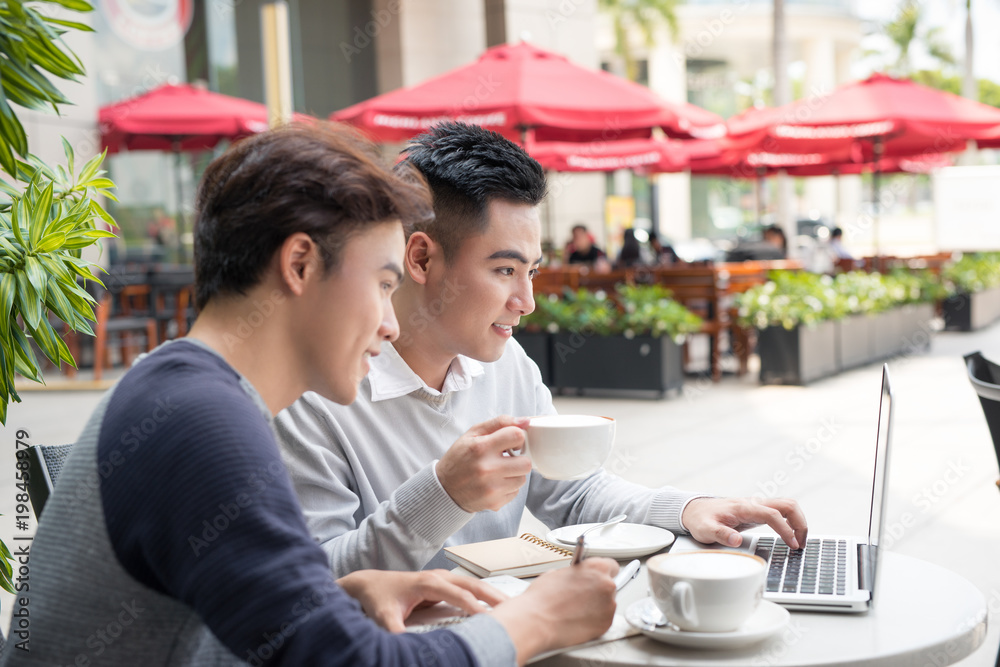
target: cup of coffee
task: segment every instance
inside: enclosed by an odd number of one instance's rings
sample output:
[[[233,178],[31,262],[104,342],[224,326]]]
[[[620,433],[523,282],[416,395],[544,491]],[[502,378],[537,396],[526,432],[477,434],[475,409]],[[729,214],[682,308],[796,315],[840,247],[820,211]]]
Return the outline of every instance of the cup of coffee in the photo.
[[[546,478],[557,480],[577,480],[585,478],[600,469],[610,454],[613,446],[615,433],[615,420],[606,417],[579,415],[547,415],[532,418],[525,431],[525,451],[530,455],[534,468]]]
[[[657,606],[671,623],[682,630],[698,632],[730,632],[739,629],[757,609],[763,594],[766,574],[766,562],[758,556],[722,550],[703,550],[664,554],[652,557],[647,563],[651,594]]]

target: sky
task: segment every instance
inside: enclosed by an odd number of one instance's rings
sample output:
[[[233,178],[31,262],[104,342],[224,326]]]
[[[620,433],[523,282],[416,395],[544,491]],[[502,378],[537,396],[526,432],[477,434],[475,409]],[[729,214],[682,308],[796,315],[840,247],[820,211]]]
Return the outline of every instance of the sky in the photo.
[[[977,78],[988,78],[1000,84],[1000,0],[972,0],[975,51],[974,56],[974,68]],[[952,45],[952,52],[961,60],[964,55],[965,0],[921,0],[925,27],[940,26],[948,43]],[[880,22],[892,20],[901,0],[856,0],[856,10],[862,18]],[[928,68],[937,69],[937,65],[930,63],[924,54],[918,51],[913,57],[913,64],[918,69]],[[865,49],[886,43],[888,39],[883,35],[874,35],[866,38],[862,45]]]

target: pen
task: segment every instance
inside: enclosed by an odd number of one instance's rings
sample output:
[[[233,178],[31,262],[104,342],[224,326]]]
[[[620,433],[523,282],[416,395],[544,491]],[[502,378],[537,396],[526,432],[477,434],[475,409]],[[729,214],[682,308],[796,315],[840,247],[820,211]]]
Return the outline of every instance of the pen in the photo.
[[[632,560],[620,570],[618,574],[614,579],[616,587],[616,591],[621,589],[631,580],[637,576],[640,569],[640,560]]]
[[[579,564],[583,559],[584,555],[584,545],[585,539],[582,533],[577,539],[572,560],[571,565]]]

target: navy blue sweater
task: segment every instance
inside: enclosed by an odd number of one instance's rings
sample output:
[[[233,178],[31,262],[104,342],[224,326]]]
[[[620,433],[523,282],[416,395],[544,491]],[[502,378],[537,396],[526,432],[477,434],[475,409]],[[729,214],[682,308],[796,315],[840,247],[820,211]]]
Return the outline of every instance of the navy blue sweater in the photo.
[[[390,635],[361,614],[360,606],[333,582],[325,554],[310,537],[278,451],[267,411],[258,394],[221,357],[191,340],[162,346],[129,371],[95,413],[72,454],[46,509],[31,553],[32,589],[19,605],[32,611],[29,643],[18,648],[16,632],[7,647],[4,664],[73,664],[82,654],[93,664],[124,665],[232,664],[236,658],[251,664],[312,665],[468,665],[503,643],[502,629],[492,619],[478,618],[455,633],[441,631],[424,635]],[[508,640],[500,653],[510,660]]]

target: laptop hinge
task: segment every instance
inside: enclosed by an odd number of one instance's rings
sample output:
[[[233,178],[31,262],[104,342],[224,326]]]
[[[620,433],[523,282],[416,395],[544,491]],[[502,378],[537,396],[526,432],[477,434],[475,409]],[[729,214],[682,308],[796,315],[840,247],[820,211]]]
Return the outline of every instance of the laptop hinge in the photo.
[[[878,547],[865,544],[857,544],[859,569],[859,588],[866,590],[871,594],[874,589],[874,565]]]

